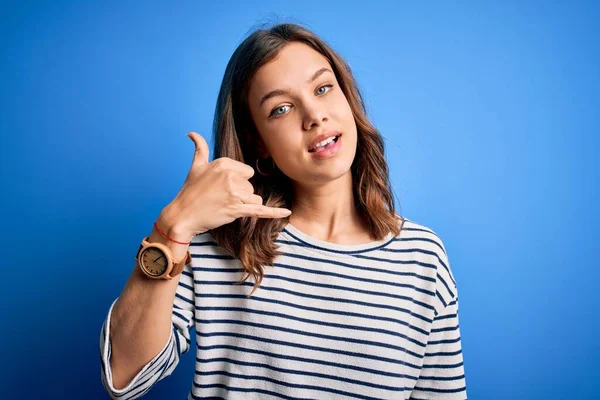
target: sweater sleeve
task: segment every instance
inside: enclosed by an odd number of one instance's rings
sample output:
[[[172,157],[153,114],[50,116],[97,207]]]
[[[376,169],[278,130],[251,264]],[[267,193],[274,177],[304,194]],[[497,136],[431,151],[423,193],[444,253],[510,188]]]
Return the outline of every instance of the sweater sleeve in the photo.
[[[435,317],[426,347],[424,361],[420,375],[412,392],[410,399],[415,400],[463,400],[467,399],[466,385],[459,324],[458,309],[458,297],[448,304],[446,308]]]
[[[127,386],[121,389],[115,389],[113,383],[111,365],[110,366],[111,354],[110,325],[112,312],[116,299],[111,305],[107,316],[102,326],[100,337],[101,379],[106,390],[112,399],[127,400],[138,399],[147,393],[157,382],[170,375],[178,364],[180,356],[190,350],[190,329],[194,323],[194,301],[193,278],[191,265],[186,265],[181,274],[174,301],[172,315],[172,329],[171,334],[164,346],[153,359],[146,364]]]
[[[425,350],[423,365],[419,377],[409,399],[416,400],[462,400],[467,399],[466,383],[462,350],[458,311],[459,307],[457,285],[450,267],[444,244],[438,237],[441,250],[438,255],[436,286],[436,294],[434,300],[435,312]]]

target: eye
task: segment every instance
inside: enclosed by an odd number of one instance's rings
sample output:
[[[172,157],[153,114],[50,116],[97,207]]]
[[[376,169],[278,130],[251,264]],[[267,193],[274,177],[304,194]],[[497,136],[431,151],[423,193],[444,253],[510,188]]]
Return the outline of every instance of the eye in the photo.
[[[286,107],[292,107],[289,105],[284,105],[277,107],[271,111],[269,117],[275,117],[279,116],[284,115],[287,110],[286,111]]]
[[[322,90],[326,88],[329,89],[333,87],[333,85],[331,84],[327,84],[322,86],[317,89],[316,93],[320,95],[327,93],[330,90]]]

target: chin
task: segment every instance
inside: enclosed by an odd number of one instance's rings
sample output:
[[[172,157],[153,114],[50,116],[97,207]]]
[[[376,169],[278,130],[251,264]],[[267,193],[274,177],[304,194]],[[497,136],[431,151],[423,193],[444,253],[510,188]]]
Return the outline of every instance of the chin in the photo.
[[[329,165],[316,168],[313,167],[311,172],[306,171],[301,177],[300,181],[310,184],[320,183],[323,184],[330,182],[335,181],[351,173],[351,162],[340,162],[335,165]]]

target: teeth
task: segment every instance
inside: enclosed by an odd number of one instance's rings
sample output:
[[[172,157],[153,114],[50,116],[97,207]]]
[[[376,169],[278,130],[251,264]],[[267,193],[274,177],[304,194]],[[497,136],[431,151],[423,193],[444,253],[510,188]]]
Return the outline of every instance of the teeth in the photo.
[[[332,136],[316,144],[313,148],[314,149],[319,148],[317,147],[322,147],[333,141],[335,138],[335,136]]]

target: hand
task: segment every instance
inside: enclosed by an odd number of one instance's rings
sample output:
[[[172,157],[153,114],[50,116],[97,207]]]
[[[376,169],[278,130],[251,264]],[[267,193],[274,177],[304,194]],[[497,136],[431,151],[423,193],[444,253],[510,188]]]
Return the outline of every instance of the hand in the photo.
[[[249,180],[254,174],[254,169],[246,164],[227,157],[222,157],[208,163],[209,150],[205,139],[197,133],[191,131],[188,135],[195,145],[195,151],[191,168],[181,189],[174,200],[162,211],[170,215],[170,220],[177,225],[179,232],[185,232],[182,237],[189,237],[229,223],[240,217],[283,218],[291,215],[291,210],[284,208],[270,207],[263,205],[263,199],[254,193],[254,189]]]

